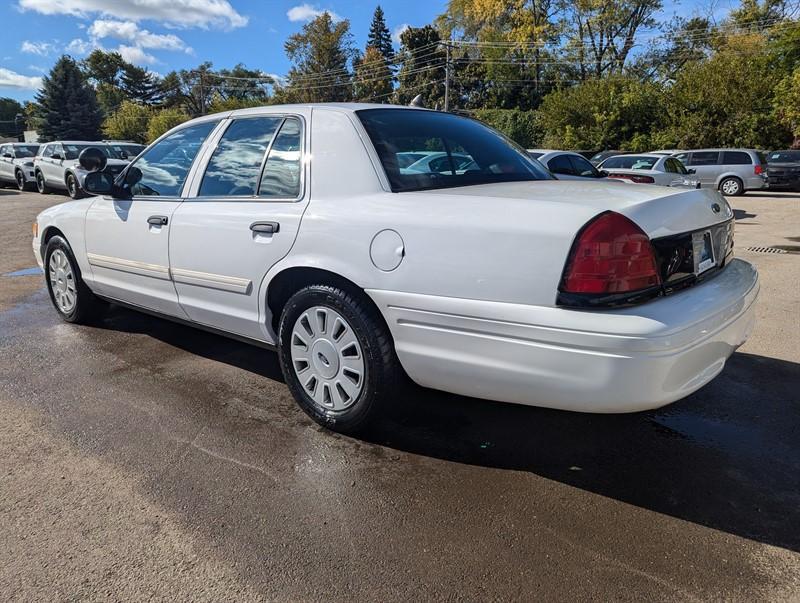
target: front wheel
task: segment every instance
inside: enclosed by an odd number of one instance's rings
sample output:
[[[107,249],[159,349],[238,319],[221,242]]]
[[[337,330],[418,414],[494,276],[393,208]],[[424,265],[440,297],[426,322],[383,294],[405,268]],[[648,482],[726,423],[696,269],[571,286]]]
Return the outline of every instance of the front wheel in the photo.
[[[82,280],[80,271],[71,249],[66,240],[59,236],[54,236],[48,241],[45,253],[45,278],[51,301],[62,319],[67,322],[85,324],[100,314],[107,304],[96,297]]]
[[[329,285],[310,285],[296,292],[287,302],[282,312],[279,327],[279,354],[282,371],[289,389],[302,409],[320,425],[341,433],[353,433],[362,429],[373,419],[395,390],[400,370],[389,331],[375,308],[360,296]]]
[[[744,193],[744,188],[742,182],[738,178],[730,177],[720,181],[719,189],[725,196],[738,196]]]
[[[24,175],[21,170],[17,170],[15,174],[15,180],[19,191],[26,191],[28,188],[28,184],[25,179]]]

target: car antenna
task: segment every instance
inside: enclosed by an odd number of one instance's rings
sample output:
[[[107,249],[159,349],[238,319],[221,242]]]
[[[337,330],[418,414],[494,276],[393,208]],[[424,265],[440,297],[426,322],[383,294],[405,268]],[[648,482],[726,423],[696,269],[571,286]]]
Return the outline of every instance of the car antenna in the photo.
[[[409,104],[409,106],[413,107],[424,108],[424,102],[422,94],[418,94],[413,98]]]

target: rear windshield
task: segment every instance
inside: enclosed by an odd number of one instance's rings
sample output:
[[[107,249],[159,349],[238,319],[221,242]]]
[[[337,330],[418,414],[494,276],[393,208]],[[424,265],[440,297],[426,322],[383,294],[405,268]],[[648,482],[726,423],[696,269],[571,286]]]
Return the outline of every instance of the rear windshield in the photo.
[[[12,148],[14,148],[15,158],[27,158],[34,157],[39,149],[39,145],[16,145]]]
[[[447,113],[413,109],[365,109],[357,112],[377,152],[394,192],[413,191],[504,182],[542,180],[553,178],[542,167],[530,159],[525,151],[495,131],[477,121]],[[421,155],[415,162],[408,163],[408,154]]]
[[[783,151],[774,151],[768,155],[767,162],[774,163],[800,162],[800,151],[794,150],[787,150]]]
[[[603,169],[615,168],[620,169],[649,170],[659,161],[660,157],[652,157],[629,155],[619,156],[608,158],[602,165]]]
[[[107,153],[111,158],[124,160],[135,158],[145,148],[143,145],[131,144],[108,144],[106,148],[107,149]]]

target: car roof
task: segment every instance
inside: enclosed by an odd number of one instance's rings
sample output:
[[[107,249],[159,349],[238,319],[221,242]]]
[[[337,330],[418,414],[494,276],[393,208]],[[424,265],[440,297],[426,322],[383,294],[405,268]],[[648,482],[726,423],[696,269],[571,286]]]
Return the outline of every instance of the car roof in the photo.
[[[403,105],[399,105],[372,103],[298,103],[297,104],[265,105],[256,107],[233,110],[233,111],[217,113],[216,116],[228,116],[230,117],[255,113],[272,112],[283,112],[293,110],[300,108],[311,109],[325,109],[352,112],[369,109],[390,109],[394,110],[399,109],[429,111],[435,111],[432,109]]]
[[[54,141],[50,141],[42,143],[36,143],[41,145],[48,144],[69,144],[74,145],[97,144],[105,144],[105,141],[92,141],[70,140],[56,140]]]
[[[682,151],[677,151],[676,153],[706,152],[714,152],[733,151],[748,152],[755,153],[759,152],[758,150],[749,148],[703,148],[701,149],[693,149]]]
[[[526,149],[527,152],[532,153],[551,154],[558,153],[563,154],[576,155],[581,156],[580,154],[574,151],[561,150],[551,149]]]
[[[618,156],[633,157],[643,157],[659,159],[666,157],[668,157],[667,155],[655,153],[630,153],[626,154],[621,154]],[[608,158],[609,160],[615,156],[612,156]]]

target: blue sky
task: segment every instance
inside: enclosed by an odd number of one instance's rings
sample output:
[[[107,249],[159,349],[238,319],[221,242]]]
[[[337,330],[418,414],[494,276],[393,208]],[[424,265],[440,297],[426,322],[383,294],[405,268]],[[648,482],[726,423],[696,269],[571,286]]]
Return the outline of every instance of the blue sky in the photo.
[[[23,100],[32,99],[41,77],[63,52],[81,58],[96,47],[118,50],[130,61],[162,74],[174,69],[190,68],[208,59],[218,68],[230,67],[240,62],[268,73],[284,75],[290,67],[283,51],[283,42],[314,15],[326,10],[339,17],[349,19],[357,47],[363,48],[376,2],[358,2],[354,0],[211,0],[5,0],[0,7],[3,34],[0,43],[0,95]],[[396,34],[406,25],[419,26],[429,23],[444,10],[447,0],[380,0],[390,30]],[[712,13],[718,17],[724,16],[739,0],[665,0],[664,19],[679,14]]]

